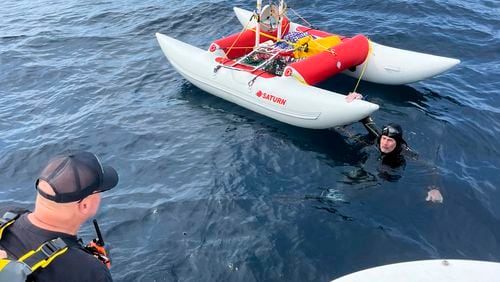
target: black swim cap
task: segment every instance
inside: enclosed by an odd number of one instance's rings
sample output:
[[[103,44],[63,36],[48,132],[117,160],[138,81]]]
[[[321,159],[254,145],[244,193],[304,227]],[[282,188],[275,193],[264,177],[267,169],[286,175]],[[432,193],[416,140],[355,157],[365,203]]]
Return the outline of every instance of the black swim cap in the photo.
[[[403,131],[400,125],[394,123],[390,123],[386,125],[385,125],[382,130],[382,134],[380,135],[384,135],[394,139],[399,143],[402,141],[403,141]]]
[[[400,125],[395,123],[389,123],[383,127],[382,132],[378,139],[378,143],[380,144],[380,140],[381,136],[387,136],[394,139],[396,142],[396,147],[393,151],[388,154],[391,155],[399,155],[404,147],[406,146],[407,148],[407,143],[403,138],[403,131]]]
[[[406,141],[403,138],[403,130],[399,124],[391,122],[383,127],[381,136],[384,135],[388,137],[390,137],[396,140],[396,149],[392,152],[396,153],[400,153],[403,145],[407,145]],[[379,139],[379,144],[380,142],[380,137]]]

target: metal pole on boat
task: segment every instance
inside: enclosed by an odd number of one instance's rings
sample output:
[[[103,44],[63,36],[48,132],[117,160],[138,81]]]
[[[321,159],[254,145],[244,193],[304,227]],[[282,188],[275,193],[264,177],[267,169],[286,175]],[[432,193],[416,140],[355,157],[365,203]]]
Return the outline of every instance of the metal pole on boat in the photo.
[[[284,5],[284,0],[281,0],[279,5],[278,12],[278,26],[277,37],[278,41],[281,40],[282,36],[282,23],[283,19]]]
[[[262,0],[257,0],[257,4],[256,11],[257,14],[256,21],[257,22],[256,27],[255,46],[255,48],[259,47],[260,41],[260,28],[262,4]]]

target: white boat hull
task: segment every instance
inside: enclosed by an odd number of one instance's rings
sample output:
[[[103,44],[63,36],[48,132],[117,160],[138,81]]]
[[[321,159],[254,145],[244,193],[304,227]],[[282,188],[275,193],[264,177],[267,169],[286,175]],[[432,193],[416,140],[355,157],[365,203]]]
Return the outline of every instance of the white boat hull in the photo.
[[[386,46],[371,41],[371,51],[364,63],[356,67],[355,71],[345,70],[344,74],[357,78],[361,76],[363,68],[365,69],[362,80],[383,84],[396,85],[411,83],[429,78],[444,72],[458,64],[461,60],[445,57],[405,50]],[[252,28],[256,26],[256,21],[252,19],[253,12],[239,8],[234,7],[234,11],[240,23],[247,28]],[[289,31],[296,31],[301,25],[295,23],[291,23]]]
[[[380,107],[375,104],[361,100],[355,100],[349,103],[345,99],[345,95],[340,94],[304,84],[291,77],[275,77],[269,78],[259,77],[255,79],[256,75],[249,72],[230,69],[222,67],[215,72],[217,52],[213,53],[182,42],[158,32],[156,36],[163,52],[173,67],[186,79],[201,89],[214,95],[261,114],[285,123],[300,127],[315,129],[324,129],[336,126],[348,124],[358,121],[368,116]],[[253,85],[248,84],[254,79]]]
[[[478,281],[485,282],[497,282],[500,278],[500,263],[472,260],[437,260],[427,260],[406,262],[387,265],[371,268],[350,274],[331,281],[334,282],[383,282],[394,281],[417,282],[474,282]]]

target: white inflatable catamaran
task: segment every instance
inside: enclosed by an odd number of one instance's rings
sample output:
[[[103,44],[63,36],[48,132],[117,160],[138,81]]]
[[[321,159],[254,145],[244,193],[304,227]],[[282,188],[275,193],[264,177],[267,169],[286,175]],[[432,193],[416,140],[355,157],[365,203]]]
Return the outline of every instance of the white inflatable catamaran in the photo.
[[[292,22],[286,16],[286,5],[283,0],[277,5],[267,5],[262,8],[262,0],[258,0],[255,12],[234,8],[237,18],[244,27],[241,32],[216,40],[210,44],[208,50],[203,50],[160,33],[156,35],[163,52],[173,67],[186,79],[203,90],[251,110],[272,118],[295,126],[316,129],[323,129],[353,123],[366,117],[378,109],[378,105],[362,100],[347,101],[345,95],[312,86],[337,74],[342,73],[367,81],[385,84],[405,84],[425,79],[444,72],[460,62],[460,60],[388,47],[370,41],[363,35],[348,37],[332,34]]]

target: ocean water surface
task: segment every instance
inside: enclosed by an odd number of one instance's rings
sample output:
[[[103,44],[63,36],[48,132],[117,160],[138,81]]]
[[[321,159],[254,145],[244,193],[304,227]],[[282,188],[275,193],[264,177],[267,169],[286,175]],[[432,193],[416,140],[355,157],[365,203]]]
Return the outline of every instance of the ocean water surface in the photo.
[[[118,281],[327,281],[364,268],[411,260],[444,258],[500,261],[500,160],[500,79],[500,8],[496,1],[365,1],[288,1],[291,8],[318,28],[347,36],[363,33],[378,44],[461,59],[462,63],[451,70],[428,80],[401,86],[386,86],[362,82],[357,90],[382,107],[373,116],[379,125],[394,121],[403,125],[407,142],[421,155],[418,161],[408,160],[406,168],[388,173],[380,172],[376,148],[359,146],[356,136],[366,133],[360,124],[332,130],[307,130],[277,122],[203,92],[182,78],[167,61],[155,39],[155,32],[161,32],[205,49],[215,39],[242,30],[231,7],[253,8],[253,1],[111,1],[9,0],[0,2],[0,188],[0,205],[13,204],[31,208],[34,200],[34,180],[47,159],[66,149],[90,149],[117,169],[121,178],[117,188],[105,194],[97,217],[111,253],[113,278]],[[322,88],[343,93],[352,91],[357,80],[340,75],[321,84]],[[444,204],[431,204],[425,201],[427,185],[438,184],[444,196]],[[79,233],[87,241],[95,236],[90,222]],[[292,21],[302,22],[291,12]]]

